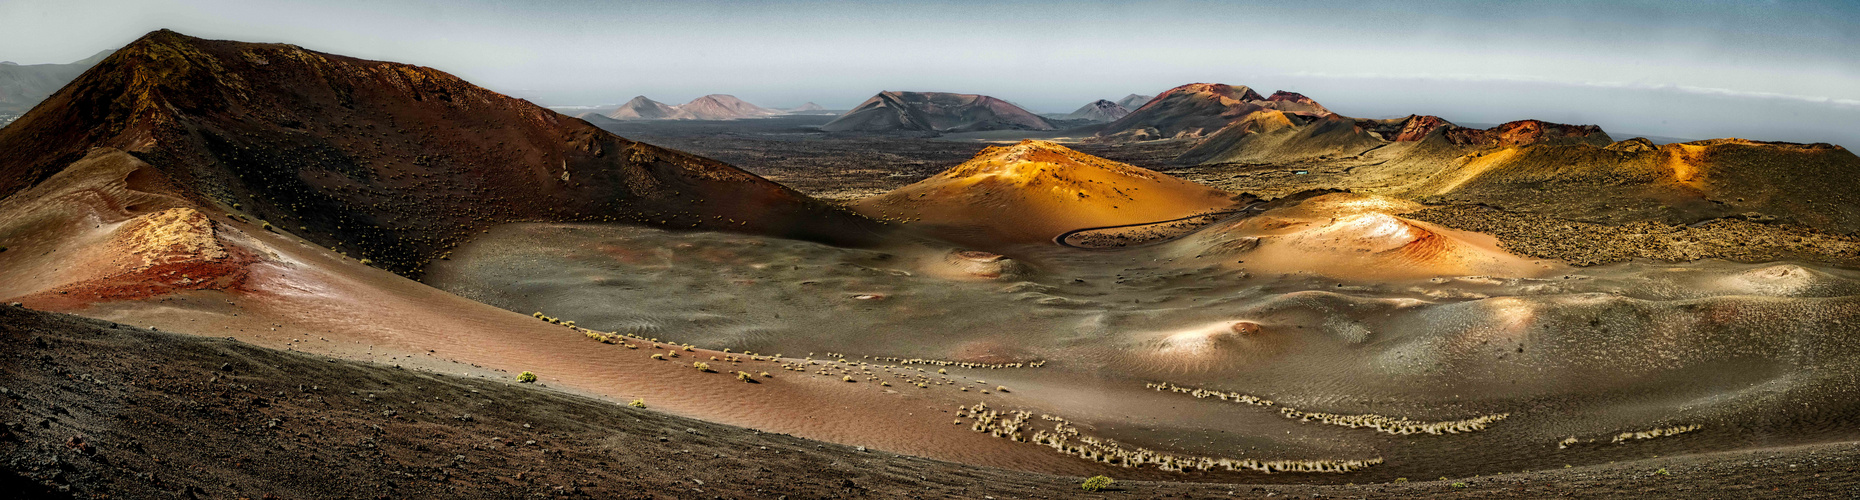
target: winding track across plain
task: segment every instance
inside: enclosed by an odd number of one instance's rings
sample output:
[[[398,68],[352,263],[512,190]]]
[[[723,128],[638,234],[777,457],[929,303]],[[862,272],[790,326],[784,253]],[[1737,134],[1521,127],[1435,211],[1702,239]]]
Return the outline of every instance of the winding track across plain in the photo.
[[[1053,238],[1054,243],[1060,246],[1076,249],[1106,251],[1139,248],[1161,244],[1194,234],[1212,225],[1237,217],[1248,216],[1259,205],[1264,202],[1255,202],[1239,209],[1198,214],[1174,219],[1128,224],[1091,227],[1070,230]],[[1161,224],[1217,215],[1231,215],[1205,225],[1200,228],[1167,238],[1156,240],[1135,245],[1111,248],[1101,248],[1080,246],[1072,244],[1067,241],[1071,236],[1080,233],[1090,231]]]

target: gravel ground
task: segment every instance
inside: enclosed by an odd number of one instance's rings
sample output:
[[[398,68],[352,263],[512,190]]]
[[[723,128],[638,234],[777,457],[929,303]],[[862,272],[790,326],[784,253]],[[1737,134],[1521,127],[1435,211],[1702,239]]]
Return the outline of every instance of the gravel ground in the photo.
[[[266,349],[228,340],[158,332],[72,316],[0,307],[0,472],[0,489],[18,498],[979,498],[1698,498],[1856,498],[1860,493],[1860,445],[1843,443],[1684,456],[1497,476],[1361,485],[1248,485],[1122,481],[1106,492],[1087,494],[1077,490],[1082,479],[967,466],[730,427],[504,381],[456,377]]]

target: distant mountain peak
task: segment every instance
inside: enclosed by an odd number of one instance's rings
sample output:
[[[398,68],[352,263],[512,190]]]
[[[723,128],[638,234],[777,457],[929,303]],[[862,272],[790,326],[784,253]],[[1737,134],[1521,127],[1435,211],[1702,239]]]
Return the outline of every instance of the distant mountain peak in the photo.
[[[667,119],[676,113],[676,108],[654,100],[642,95],[637,96],[606,116],[616,120],[648,120]]]
[[[1061,118],[1068,120],[1088,120],[1096,122],[1111,122],[1129,114],[1130,110],[1112,101],[1101,99],[1088,104]]]
[[[854,131],[875,132],[888,131],[959,132],[989,130],[1051,130],[1056,129],[1050,122],[1009,102],[985,95],[936,92],[883,91],[832,121],[822,126],[822,130],[835,132]]]
[[[1146,95],[1141,95],[1132,93],[1123,98],[1115,102],[1126,109],[1133,110],[1138,109],[1152,100],[1154,96]]]

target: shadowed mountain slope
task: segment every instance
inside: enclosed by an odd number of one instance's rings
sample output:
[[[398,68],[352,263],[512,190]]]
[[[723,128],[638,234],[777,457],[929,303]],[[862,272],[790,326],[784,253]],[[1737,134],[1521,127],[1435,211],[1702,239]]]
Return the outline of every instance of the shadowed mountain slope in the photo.
[[[160,179],[161,191],[203,209],[269,221],[320,245],[344,250],[398,272],[417,274],[422,265],[492,224],[531,220],[629,221],[673,227],[737,230],[834,242],[859,241],[875,223],[723,163],[619,138],[584,122],[476,86],[431,68],[318,53],[290,45],[204,40],[164,30],[149,34],[110,56],[0,134],[0,197],[10,196],[48,179],[99,147],[123,150],[150,166],[130,179]]]

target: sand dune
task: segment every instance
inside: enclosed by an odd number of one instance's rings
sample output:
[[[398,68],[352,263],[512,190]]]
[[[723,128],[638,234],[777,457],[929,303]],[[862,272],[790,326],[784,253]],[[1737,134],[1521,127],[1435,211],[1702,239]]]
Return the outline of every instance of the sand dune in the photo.
[[[1025,243],[1047,241],[1065,231],[1089,227],[1161,221],[1227,208],[1234,205],[1234,195],[1147,170],[1083,154],[1050,142],[1027,140],[1010,147],[990,147],[969,161],[930,178],[883,195],[858,202],[854,209],[870,216],[925,227],[929,231],[970,243]],[[940,231],[936,227],[971,228],[975,233]]]

